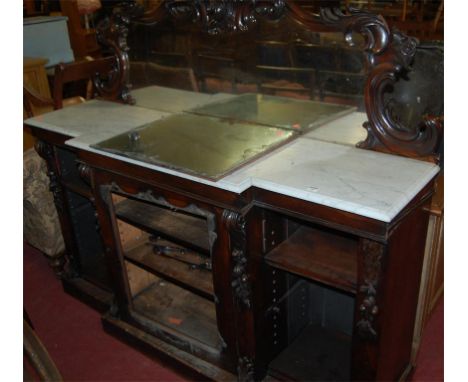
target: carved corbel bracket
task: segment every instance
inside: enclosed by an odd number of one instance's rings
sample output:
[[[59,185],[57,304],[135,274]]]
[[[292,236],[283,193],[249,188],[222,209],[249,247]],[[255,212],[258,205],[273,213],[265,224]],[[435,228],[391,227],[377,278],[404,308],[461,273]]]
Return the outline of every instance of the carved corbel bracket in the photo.
[[[407,36],[396,30],[391,31],[382,16],[375,15],[361,10],[350,8],[346,14],[336,9],[322,9],[320,18],[328,25],[337,27],[344,32],[346,40],[350,45],[354,45],[353,34],[357,33],[363,36],[365,40],[364,52],[366,52],[369,72],[366,82],[364,95],[367,115],[369,119],[363,126],[368,132],[367,139],[357,144],[359,148],[371,149],[413,157],[420,157],[437,161],[437,152],[443,133],[443,117],[426,115],[417,126],[405,126],[401,121],[392,106],[393,102],[385,97],[402,75],[411,70],[411,65],[415,55],[418,43],[417,39]]]
[[[78,166],[78,173],[82,180],[89,185],[91,185],[91,168],[90,166],[83,163],[79,163]]]
[[[223,214],[223,221],[225,226],[229,233],[230,241],[230,251],[232,258],[233,265],[232,272],[232,280],[231,284],[233,288],[234,296],[238,304],[247,308],[250,309],[252,305],[251,300],[251,291],[250,282],[247,269],[246,244],[246,223],[244,217],[240,214],[233,211],[225,210]]]

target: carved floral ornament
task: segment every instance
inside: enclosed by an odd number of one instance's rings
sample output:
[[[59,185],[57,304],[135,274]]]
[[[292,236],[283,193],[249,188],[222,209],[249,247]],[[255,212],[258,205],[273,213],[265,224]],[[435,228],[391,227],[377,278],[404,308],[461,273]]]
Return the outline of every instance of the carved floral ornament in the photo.
[[[354,36],[358,34],[364,37],[365,43],[362,48],[366,55],[368,71],[364,95],[366,110],[369,119],[363,126],[368,132],[367,140],[359,143],[358,147],[383,151],[414,157],[423,157],[437,161],[437,153],[443,132],[443,116],[425,115],[417,126],[405,126],[392,109],[392,102],[385,97],[404,73],[411,70],[411,64],[414,58],[418,41],[395,30],[391,31],[383,17],[359,9],[347,8],[345,12],[339,9],[322,8],[319,15],[306,12],[293,0],[163,0],[158,7],[146,11],[133,0],[124,0],[114,13],[112,22],[107,21],[99,29],[100,41],[114,51],[118,58],[114,78],[106,86],[101,85],[102,92],[108,88],[113,91],[119,82],[122,88],[122,99],[127,102],[133,102],[129,92],[130,87],[128,75],[129,67],[126,39],[129,22],[134,19],[152,26],[166,17],[171,17],[176,20],[196,23],[210,34],[231,33],[246,31],[260,19],[277,20],[284,16],[291,17],[307,29],[313,31],[342,31],[345,39],[349,45],[355,45]]]

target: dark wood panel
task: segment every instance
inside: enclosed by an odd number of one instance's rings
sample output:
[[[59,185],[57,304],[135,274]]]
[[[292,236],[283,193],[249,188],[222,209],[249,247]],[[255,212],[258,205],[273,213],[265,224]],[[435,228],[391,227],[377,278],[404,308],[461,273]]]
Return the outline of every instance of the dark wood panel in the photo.
[[[153,252],[152,245],[147,241],[142,241],[139,245],[125,252],[125,258],[135,264],[144,268],[144,269],[179,285],[195,291],[205,297],[213,299],[213,283],[211,271],[200,269],[193,269],[186,263],[171,258],[158,255]]]
[[[326,329],[316,325],[308,325],[301,333],[296,340],[272,361],[269,372],[270,376],[274,377],[280,380],[315,381],[350,381],[350,373],[351,337],[337,331]]]
[[[115,210],[118,217],[127,222],[149,229],[170,239],[174,239],[191,247],[196,247],[205,252],[209,252],[210,248],[208,234],[208,228],[206,219],[183,213],[179,213],[151,204],[128,199],[117,204]]]
[[[304,226],[294,233],[287,239],[266,255],[265,259],[270,265],[331,286],[353,293],[356,291],[357,275],[357,241],[351,237],[339,235],[335,233]]]

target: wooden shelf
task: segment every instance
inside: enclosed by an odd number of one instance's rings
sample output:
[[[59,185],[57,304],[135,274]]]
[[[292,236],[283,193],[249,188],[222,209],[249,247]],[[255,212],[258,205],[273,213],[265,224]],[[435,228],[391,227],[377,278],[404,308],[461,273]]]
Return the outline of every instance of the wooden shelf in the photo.
[[[309,227],[302,226],[287,239],[271,251],[265,257],[266,262],[272,266],[325,284],[349,292],[356,293],[357,275],[357,241],[352,238],[327,231],[320,230]]]
[[[167,328],[172,332],[176,332],[185,337],[190,341],[194,341],[210,348],[217,352],[222,349],[222,341],[217,329],[216,312],[214,303],[164,280],[158,280],[148,288],[138,294],[133,300],[133,307],[136,312],[146,317],[150,320]]]
[[[209,270],[194,269],[190,269],[188,264],[162,255],[158,255],[154,253],[151,245],[148,245],[147,236],[135,247],[125,252],[125,258],[134,264],[141,267],[150,272],[156,275],[172,282],[182,287],[190,290],[206,298],[210,299],[214,298],[212,274]]]
[[[269,376],[281,380],[314,381],[350,381],[351,354],[351,337],[347,335],[337,331],[324,328],[317,325],[308,325],[293,342],[270,363],[269,372]]]
[[[206,219],[183,213],[173,211],[144,202],[127,199],[117,204],[115,208],[116,214],[119,218],[126,222],[137,226],[144,229],[149,229],[157,234],[179,243],[187,247],[206,253],[210,253],[210,247],[208,233],[208,227]]]

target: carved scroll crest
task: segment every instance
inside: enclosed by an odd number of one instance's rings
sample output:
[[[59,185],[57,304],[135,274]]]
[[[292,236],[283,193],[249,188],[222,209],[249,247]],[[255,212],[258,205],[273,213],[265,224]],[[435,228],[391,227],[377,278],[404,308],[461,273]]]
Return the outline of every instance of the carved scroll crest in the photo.
[[[97,38],[99,43],[105,48],[111,51],[116,58],[113,70],[109,74],[108,78],[104,80],[99,77],[95,77],[93,82],[96,90],[102,96],[108,98],[119,98],[126,103],[134,104],[135,102],[130,93],[131,86],[129,76],[130,66],[128,54],[129,49],[127,43],[128,27],[131,20],[141,16],[143,12],[143,8],[133,0],[126,0],[116,7],[111,17],[108,17],[100,21],[97,27]]]
[[[409,37],[396,30],[391,31],[382,16],[378,16],[362,10],[350,8],[346,14],[336,9],[322,9],[321,18],[325,24],[339,28],[344,32],[346,40],[350,45],[354,45],[353,33],[358,33],[364,37],[365,41],[364,51],[367,55],[367,60],[370,71],[366,83],[364,94],[367,114],[369,119],[364,125],[368,135],[365,141],[359,143],[358,147],[389,152],[416,157],[436,157],[443,130],[443,119],[439,116],[425,116],[418,126],[404,126],[395,114],[392,108],[392,102],[385,99],[385,95],[395,84],[403,73],[411,70],[411,64],[414,58],[418,42],[415,38]]]
[[[196,0],[190,1],[170,0],[166,2],[166,8],[169,14],[176,19],[183,20],[191,20],[201,25],[209,34],[218,34],[224,32],[233,32],[246,30],[260,18],[277,19],[281,17],[285,8],[285,0],[272,0],[268,1],[250,0]]]

